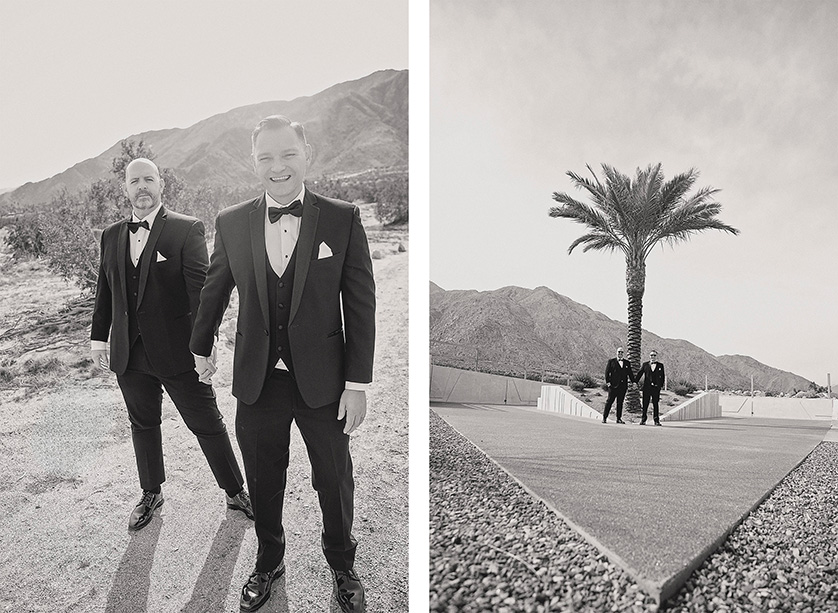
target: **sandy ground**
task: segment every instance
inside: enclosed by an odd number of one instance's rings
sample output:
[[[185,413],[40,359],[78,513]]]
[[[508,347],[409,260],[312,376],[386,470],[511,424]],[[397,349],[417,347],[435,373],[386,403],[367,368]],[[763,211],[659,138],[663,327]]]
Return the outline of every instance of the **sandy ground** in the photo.
[[[255,561],[256,541],[252,523],[239,512],[228,511],[195,439],[166,397],[163,412],[163,434],[167,479],[162,488],[166,502],[149,525],[138,533],[127,532],[127,517],[140,495],[124,404],[114,375],[96,374],[88,360],[86,330],[54,331],[45,348],[21,356],[24,346],[40,345],[29,336],[8,336],[11,328],[31,325],[38,317],[56,312],[79,291],[48,273],[43,265],[0,260],[0,506],[0,605],[3,611],[134,612],[238,612],[239,591]],[[368,419],[351,439],[356,482],[356,517],[354,533],[359,542],[356,567],[367,588],[369,612],[407,612],[408,532],[407,278],[408,256],[395,250],[407,237],[370,233],[371,245],[384,255],[374,261],[378,300],[378,332],[375,379],[368,397]],[[263,612],[337,611],[329,572],[319,545],[320,515],[304,445],[294,427],[285,508],[287,575],[276,583]],[[220,369],[214,380],[219,404],[238,455],[234,431],[235,403],[230,393],[231,347],[225,342],[219,352]],[[228,312],[222,334],[234,325],[235,302]]]

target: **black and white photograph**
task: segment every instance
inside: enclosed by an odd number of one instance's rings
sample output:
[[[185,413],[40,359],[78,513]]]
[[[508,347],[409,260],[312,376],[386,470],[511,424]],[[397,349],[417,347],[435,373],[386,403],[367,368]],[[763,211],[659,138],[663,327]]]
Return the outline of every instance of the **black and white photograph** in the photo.
[[[408,251],[408,1],[328,2],[118,2],[49,0],[0,3],[0,413],[0,509],[0,609],[18,612],[407,612],[408,607]]]
[[[838,6],[830,0],[601,0],[463,1],[430,0],[429,335],[429,599],[431,612],[838,611],[838,449],[836,289],[832,263],[838,260],[834,231],[838,170]]]

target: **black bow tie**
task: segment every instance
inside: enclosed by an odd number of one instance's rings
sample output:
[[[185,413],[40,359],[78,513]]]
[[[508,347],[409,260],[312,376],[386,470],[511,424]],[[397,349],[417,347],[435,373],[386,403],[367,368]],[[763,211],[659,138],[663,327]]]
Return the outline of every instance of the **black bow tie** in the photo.
[[[285,214],[289,214],[298,217],[300,217],[302,213],[302,203],[298,200],[296,200],[288,206],[284,207],[269,207],[268,212],[270,222],[275,223]]]
[[[148,224],[147,220],[140,220],[142,221],[135,222],[131,221],[127,222],[128,228],[132,233],[136,233],[139,228],[142,227],[146,229],[146,230],[150,230],[149,224]]]

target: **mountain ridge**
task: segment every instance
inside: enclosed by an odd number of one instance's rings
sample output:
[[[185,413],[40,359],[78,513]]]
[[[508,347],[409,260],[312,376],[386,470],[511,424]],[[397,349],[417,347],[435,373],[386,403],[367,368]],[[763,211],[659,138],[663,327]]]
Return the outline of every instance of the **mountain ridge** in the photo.
[[[124,137],[131,140],[142,140],[153,149],[157,165],[175,170],[188,184],[233,187],[249,187],[257,184],[250,162],[250,133],[260,119],[271,114],[283,114],[305,125],[308,139],[314,151],[313,161],[308,174],[310,178],[359,172],[375,168],[407,167],[408,158],[408,70],[379,70],[362,78],[335,84],[313,95],[297,97],[289,101],[270,101],[241,106],[212,115],[185,128],[166,128],[146,131]],[[15,202],[23,206],[46,202],[61,189],[76,191],[109,174],[112,160],[122,150],[119,140],[97,156],[78,162],[60,173],[37,182],[29,182],[0,195],[0,205]]]
[[[430,338],[440,355],[497,366],[500,370],[511,368],[533,372],[541,369],[570,374],[590,374],[601,379],[608,359],[613,357],[615,348],[625,344],[627,325],[543,286],[533,289],[508,286],[488,291],[466,290],[446,290],[430,281]],[[663,338],[645,329],[641,332],[643,351],[655,346],[666,367],[670,384],[684,379],[703,390],[706,376],[709,388],[750,390],[750,375],[754,375],[755,389],[780,393],[809,389],[809,381],[793,373],[765,365],[748,356],[714,356],[688,340]]]

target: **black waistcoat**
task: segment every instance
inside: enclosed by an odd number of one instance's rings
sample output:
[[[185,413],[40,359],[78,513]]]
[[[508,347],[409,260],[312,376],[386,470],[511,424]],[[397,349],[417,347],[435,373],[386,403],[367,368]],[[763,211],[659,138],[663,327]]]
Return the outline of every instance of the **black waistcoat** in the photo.
[[[129,333],[129,347],[133,346],[134,343],[140,334],[137,313],[137,307],[139,287],[140,266],[134,266],[131,257],[130,244],[126,249],[126,262],[125,269],[128,311]],[[129,232],[129,240],[134,235]]]
[[[270,351],[268,363],[269,367],[268,375],[273,371],[280,357],[293,376],[293,364],[289,344],[288,327],[294,278],[294,272],[296,257],[296,247],[281,277],[277,276],[266,253],[266,261],[269,309],[270,319],[269,325],[270,335]]]

